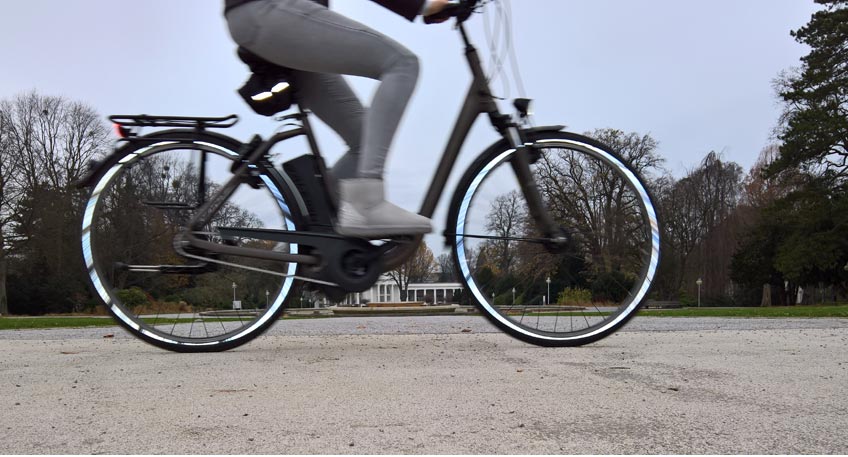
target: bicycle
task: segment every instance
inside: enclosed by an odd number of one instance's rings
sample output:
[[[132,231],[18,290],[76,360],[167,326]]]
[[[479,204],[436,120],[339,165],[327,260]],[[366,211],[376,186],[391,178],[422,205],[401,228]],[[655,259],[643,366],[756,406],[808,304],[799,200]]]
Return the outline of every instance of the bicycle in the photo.
[[[93,166],[81,186],[92,188],[83,216],[81,244],[92,287],[120,325],[142,340],[165,349],[183,352],[220,351],[240,346],[259,335],[281,317],[286,303],[294,302],[298,286],[311,285],[333,300],[371,288],[383,273],[400,266],[413,255],[423,236],[370,240],[339,236],[334,229],[334,193],[305,109],[278,118],[285,123],[266,141],[257,135],[247,144],[211,130],[232,127],[238,117],[111,116],[124,139],[111,155]],[[563,126],[529,127],[529,99],[515,100],[516,116],[501,113],[464,24],[479,7],[478,0],[466,0],[444,11],[442,18],[455,17],[473,80],[419,212],[431,218],[468,132],[477,117],[485,114],[501,138],[481,153],[461,177],[450,204],[444,236],[467,297],[497,327],[522,341],[543,346],[575,346],[590,343],[613,333],[633,317],[648,294],[659,264],[659,222],[650,193],[636,172],[610,148],[588,137],[563,131]],[[274,146],[297,137],[305,139],[310,152],[274,167]],[[170,128],[140,136],[141,127]],[[237,205],[248,201],[256,215]]]

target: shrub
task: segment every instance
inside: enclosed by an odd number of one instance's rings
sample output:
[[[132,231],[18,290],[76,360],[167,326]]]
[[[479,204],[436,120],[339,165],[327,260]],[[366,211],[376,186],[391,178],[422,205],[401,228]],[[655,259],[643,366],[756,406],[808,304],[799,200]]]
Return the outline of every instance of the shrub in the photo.
[[[634,281],[623,273],[619,271],[608,272],[600,273],[592,284],[591,289],[593,301],[602,302],[608,301],[619,302],[625,298],[633,285]]]
[[[148,304],[149,300],[145,292],[138,287],[130,287],[132,288],[119,290],[117,293],[118,297],[126,307],[131,308]]]
[[[559,292],[557,299],[557,304],[574,306],[575,305],[579,305],[591,303],[592,299],[592,291],[587,289],[569,287]]]
[[[494,302],[495,306],[509,306],[513,305],[512,298],[512,293],[513,292],[509,291],[496,296]]]

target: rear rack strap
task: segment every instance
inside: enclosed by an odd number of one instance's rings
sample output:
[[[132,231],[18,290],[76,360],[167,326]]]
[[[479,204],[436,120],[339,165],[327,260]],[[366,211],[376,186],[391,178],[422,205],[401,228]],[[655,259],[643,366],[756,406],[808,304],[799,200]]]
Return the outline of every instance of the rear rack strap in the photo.
[[[231,127],[237,123],[239,119],[237,115],[233,114],[225,117],[195,117],[173,116],[135,115],[114,115],[109,117],[110,121],[124,127],[175,127],[205,129],[206,128],[226,128]]]

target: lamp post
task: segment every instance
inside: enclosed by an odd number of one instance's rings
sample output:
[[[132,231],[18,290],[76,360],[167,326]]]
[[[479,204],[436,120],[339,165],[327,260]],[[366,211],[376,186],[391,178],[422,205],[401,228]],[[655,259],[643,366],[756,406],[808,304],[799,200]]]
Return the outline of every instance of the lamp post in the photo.
[[[547,300],[547,304],[550,304],[550,289],[551,279],[549,276],[546,278],[547,288],[547,294],[546,298]]]
[[[494,306],[495,298],[495,294],[493,291],[491,294],[492,299],[492,303]]]
[[[514,286],[512,289],[512,303],[514,306],[515,302],[515,294],[516,290]]]
[[[701,286],[703,282],[699,277],[696,281],[696,283],[698,287],[698,305],[696,306],[700,307],[701,305]]]
[[[266,297],[266,310],[269,306],[269,290],[266,289],[265,293]]]

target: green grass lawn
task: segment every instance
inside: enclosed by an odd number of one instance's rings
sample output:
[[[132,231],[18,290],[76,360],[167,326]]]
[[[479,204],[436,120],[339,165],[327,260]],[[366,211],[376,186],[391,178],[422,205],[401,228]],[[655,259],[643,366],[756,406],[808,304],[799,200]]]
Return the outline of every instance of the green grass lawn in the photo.
[[[664,309],[642,309],[639,315],[663,317],[751,317],[774,318],[788,317],[807,318],[825,317],[836,318],[848,318],[848,305],[799,306],[735,308],[702,308]]]
[[[707,308],[657,309],[642,309],[639,314],[644,316],[661,317],[728,317],[751,318],[848,318],[848,304],[840,305],[771,307],[767,308],[752,307],[748,308]],[[50,316],[48,317],[0,317],[0,330],[16,330],[33,329],[113,326],[118,324],[110,317],[78,316]],[[589,310],[585,312],[563,313],[531,313],[527,316],[546,315],[555,315],[566,316],[570,315],[589,316],[598,314]],[[192,319],[158,319],[155,324],[160,325],[179,323],[190,323]],[[327,316],[288,316],[284,319],[305,319],[323,317]],[[238,321],[238,318],[225,318],[220,321]],[[216,322],[220,319],[214,318],[209,320]]]
[[[48,317],[0,317],[0,331],[5,330],[19,330],[34,329],[57,328],[70,328],[93,327],[114,326],[119,325],[111,317],[63,316],[50,316]],[[163,318],[159,319],[145,318],[146,322],[157,325],[171,325],[177,323],[191,323],[193,319],[187,318],[173,319],[175,318]],[[235,318],[207,318],[207,322],[223,322],[238,321],[241,319]],[[287,316],[283,319],[303,319],[325,317],[329,316]],[[245,318],[242,321],[248,322],[251,319]]]
[[[0,318],[0,330],[17,330],[32,329],[55,328],[68,328],[91,327],[113,326],[118,325],[111,317],[102,317],[52,316],[50,317],[6,317]],[[161,319],[144,319],[150,323],[155,323],[155,325],[169,325],[177,323],[189,323],[193,320],[188,318],[181,319],[163,318]],[[240,321],[236,318],[231,318],[217,319],[206,320],[217,322]],[[250,319],[244,319],[245,322]]]
[[[63,317],[4,317],[0,318],[0,330],[13,330],[36,329],[50,328],[79,327],[112,326],[117,325],[111,317]]]
[[[796,306],[763,308],[755,307],[688,308],[672,309],[641,309],[638,315],[654,317],[727,317],[752,318],[848,318],[848,305],[827,305],[825,306]],[[549,316],[579,316],[596,317],[610,314],[595,311],[590,307],[584,311],[562,312],[527,312],[524,317]],[[511,315],[521,315],[517,311]]]

